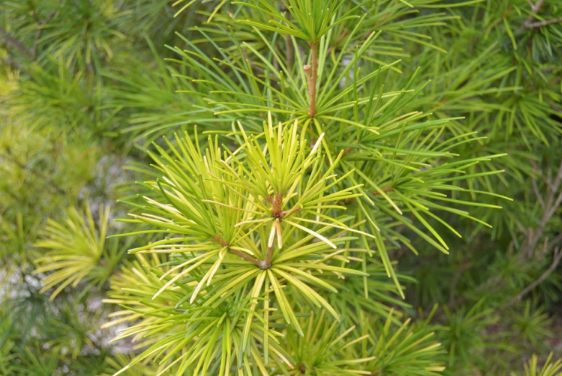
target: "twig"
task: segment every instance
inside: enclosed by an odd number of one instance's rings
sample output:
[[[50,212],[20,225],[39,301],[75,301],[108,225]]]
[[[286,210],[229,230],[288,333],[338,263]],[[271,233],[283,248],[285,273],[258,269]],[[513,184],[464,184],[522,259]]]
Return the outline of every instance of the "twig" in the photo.
[[[518,33],[524,30],[532,27],[532,22],[535,17],[538,13],[542,7],[544,0],[538,0],[536,4],[534,4],[529,0],[529,4],[531,8],[531,13],[524,22],[522,26],[515,32]]]
[[[537,22],[535,22],[528,25],[527,28],[538,28],[549,25],[550,24],[561,22],[562,22],[562,17],[557,18],[553,19]]]
[[[553,216],[555,212],[562,203],[562,191],[561,191],[555,202],[552,206],[550,210],[548,212],[548,216],[549,218]]]
[[[24,45],[15,38],[8,33],[3,27],[0,27],[0,40],[6,44],[7,45],[19,51],[29,58],[33,60],[33,55],[31,51]]]
[[[219,244],[224,247],[227,247],[229,252],[242,258],[257,265],[257,266],[261,268],[263,263],[263,262],[246,254],[246,253],[236,250],[232,249],[229,247],[229,243],[224,240],[218,233],[211,241]]]
[[[546,279],[557,267],[559,263],[562,259],[562,252],[560,252],[560,248],[556,248],[554,254],[554,258],[552,263],[550,267],[536,280],[525,288],[518,294],[507,303],[505,307],[509,307],[521,300],[521,298],[536,287]]]
[[[307,75],[308,86],[310,99],[308,114],[313,118],[316,114],[316,90],[318,74],[318,42],[310,43],[311,51],[311,65],[305,65],[304,69]]]
[[[260,263],[263,264],[259,267],[263,270],[266,270],[270,268],[271,268],[272,264],[273,248],[273,246],[268,246],[267,249],[266,253],[266,257],[264,261]]]
[[[538,279],[522,291],[505,306],[506,307],[511,305],[543,281],[551,273],[555,270],[562,257],[562,253],[558,247],[555,251],[553,263],[549,269]],[[474,290],[481,291],[487,288],[489,292],[499,291],[505,284],[506,280],[497,275],[482,283]],[[460,299],[450,303],[446,305],[446,309],[451,309],[459,306],[467,302],[469,299],[465,296]],[[562,232],[550,242],[550,246],[558,244],[558,242],[562,241]],[[440,308],[441,312],[444,309]]]
[[[243,252],[229,248],[228,251],[246,260],[255,264],[261,268],[261,262],[258,260],[250,256]]]
[[[533,229],[529,228],[526,232],[526,240],[520,249],[519,260],[523,260],[531,256],[544,232],[548,223],[562,203],[562,191],[561,187],[562,179],[562,161],[561,161],[553,181],[551,177],[552,175],[550,168],[546,177],[541,173],[547,187],[547,194],[545,198],[543,198],[535,191],[537,195],[537,199],[542,201],[541,205],[544,209],[539,223],[537,227]],[[535,169],[540,172],[536,166]]]
[[[532,257],[540,239],[544,234],[548,223],[562,204],[562,160],[559,166],[554,177],[551,168],[546,175],[532,160],[531,163],[540,177],[544,180],[547,190],[545,197],[541,197],[538,187],[534,187],[534,191],[543,209],[543,213],[540,219],[538,226],[534,228],[521,228],[526,238],[524,242],[519,249],[517,261],[521,263],[526,263]],[[539,284],[553,272],[562,257],[562,253],[558,249],[555,253],[553,265],[539,279],[522,291],[507,304],[511,305]],[[475,291],[481,291],[486,288],[492,291],[497,291],[505,285],[506,281],[498,276],[494,276],[480,284]],[[468,299],[464,297],[454,301],[450,301],[446,308],[450,309],[456,307],[465,303]],[[545,247],[554,246],[562,240],[562,234],[560,234],[549,243],[545,243]]]
[[[382,192],[387,193],[385,192],[389,192],[393,190],[393,187],[390,185],[382,189]],[[376,192],[371,192],[372,195],[377,195],[382,194],[378,191],[374,191]]]
[[[544,180],[546,181],[546,178],[541,170],[537,165],[534,160],[530,159],[529,160],[529,161],[533,167],[534,171],[535,172]]]
[[[544,210],[546,210],[544,201],[539,191],[537,183],[535,178],[533,176],[532,178],[532,183],[534,191],[535,194],[544,212]]]
[[[531,4],[532,12],[536,14],[541,9],[543,4],[545,0],[538,0],[536,4],[534,6],[532,5]],[[529,3],[531,3],[530,0]]]

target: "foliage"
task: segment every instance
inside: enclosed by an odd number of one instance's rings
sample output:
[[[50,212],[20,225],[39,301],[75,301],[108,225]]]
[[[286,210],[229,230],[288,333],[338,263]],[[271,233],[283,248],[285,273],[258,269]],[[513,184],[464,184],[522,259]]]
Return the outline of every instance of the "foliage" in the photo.
[[[562,163],[562,8],[553,0],[472,1],[410,0],[241,0],[237,1],[85,0],[0,0],[0,256],[0,375],[361,375],[409,375],[516,374],[554,376],[560,372],[560,332]]]
[[[34,273],[39,274],[50,273],[41,279],[44,286],[40,292],[45,292],[53,287],[58,286],[49,298],[53,299],[68,285],[75,287],[82,281],[87,279],[92,284],[102,284],[108,277],[119,258],[117,243],[106,246],[105,241],[108,223],[109,208],[99,207],[99,230],[96,230],[91,210],[88,204],[82,214],[74,208],[70,208],[67,214],[67,220],[63,223],[58,223],[52,219],[48,221],[45,231],[44,238],[36,242],[35,246],[50,250],[35,260],[39,266],[35,269]]]

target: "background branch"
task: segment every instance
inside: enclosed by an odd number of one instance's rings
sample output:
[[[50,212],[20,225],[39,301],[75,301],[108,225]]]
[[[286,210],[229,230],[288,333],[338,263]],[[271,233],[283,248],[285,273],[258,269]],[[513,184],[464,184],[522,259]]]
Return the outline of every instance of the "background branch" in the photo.
[[[15,38],[8,33],[4,28],[0,26],[0,41],[1,41],[8,46],[20,52],[30,59],[33,59],[34,55],[28,48]]]

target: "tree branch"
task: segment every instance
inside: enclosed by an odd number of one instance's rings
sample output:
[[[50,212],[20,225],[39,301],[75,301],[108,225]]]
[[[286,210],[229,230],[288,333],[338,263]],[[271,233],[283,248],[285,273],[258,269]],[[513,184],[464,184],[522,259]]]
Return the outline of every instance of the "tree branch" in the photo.
[[[0,41],[1,41],[8,46],[9,46],[19,51],[26,56],[31,59],[33,59],[33,54],[28,48],[15,38],[8,33],[3,27],[0,27]]]
[[[557,18],[553,19],[537,22],[535,22],[528,25],[527,28],[538,28],[549,25],[550,24],[561,22],[562,22],[562,17]]]
[[[525,288],[505,305],[505,308],[509,307],[521,300],[521,298],[536,287],[541,283],[555,270],[562,259],[562,253],[558,247],[554,253],[554,258],[552,263],[550,267],[536,280]]]
[[[255,264],[259,267],[261,268],[261,261],[258,260],[250,256],[243,252],[236,250],[230,249],[229,247],[228,251],[235,255],[236,255],[246,260]]]
[[[252,257],[245,253],[237,250],[232,249],[229,247],[229,243],[224,240],[218,233],[211,241],[219,244],[224,247],[227,247],[229,252],[257,265],[257,266],[261,268],[263,262],[257,259]]]
[[[534,192],[540,204],[543,211],[546,210],[544,201],[539,191],[539,189],[535,178],[533,176],[532,179],[532,183]]]
[[[318,42],[310,43],[311,51],[311,65],[305,65],[304,69],[307,75],[308,86],[310,99],[308,114],[313,118],[316,114],[316,90],[318,74]]]
[[[393,190],[393,187],[390,185],[382,189],[382,193],[383,191],[384,193],[389,192]],[[381,194],[377,191],[375,191],[370,194],[374,195],[378,195]]]
[[[550,169],[547,178],[541,173],[546,185],[547,189],[546,197],[542,198],[539,193],[535,189],[535,193],[543,209],[543,213],[538,225],[534,230],[530,228],[525,231],[526,239],[520,248],[519,259],[522,260],[528,258],[532,254],[545,230],[548,223],[562,203],[562,160],[555,175],[554,180],[551,179],[551,174]],[[540,173],[537,167],[534,168]]]
[[[261,269],[266,270],[270,268],[271,268],[272,264],[273,246],[268,246],[267,249],[266,253],[266,257],[261,266],[260,267]]]
[[[529,4],[531,8],[531,13],[527,18],[523,24],[516,32],[518,33],[526,29],[528,29],[532,27],[532,22],[542,7],[544,0],[538,0],[536,4],[534,4],[529,0]]]

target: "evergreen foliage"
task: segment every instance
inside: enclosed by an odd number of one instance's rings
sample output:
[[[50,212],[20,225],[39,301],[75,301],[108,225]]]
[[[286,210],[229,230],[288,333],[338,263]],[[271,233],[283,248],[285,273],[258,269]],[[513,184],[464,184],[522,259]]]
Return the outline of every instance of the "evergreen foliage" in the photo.
[[[562,283],[562,5],[555,0],[180,0],[174,3],[161,0],[0,0],[0,349],[0,375],[127,375],[131,376],[232,375],[562,375],[561,309]]]

